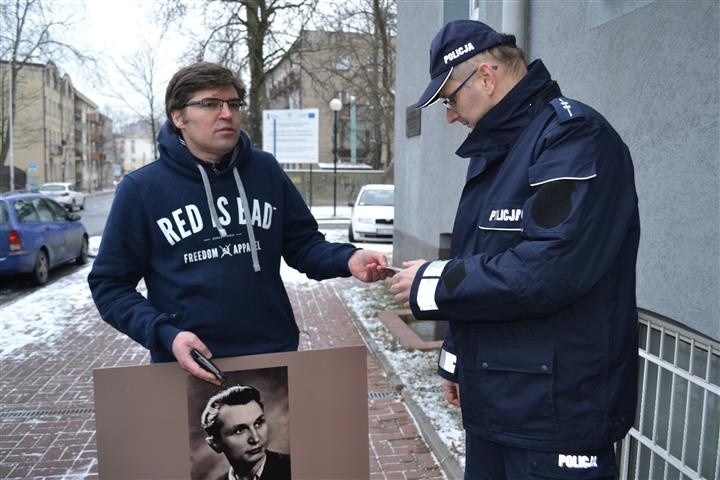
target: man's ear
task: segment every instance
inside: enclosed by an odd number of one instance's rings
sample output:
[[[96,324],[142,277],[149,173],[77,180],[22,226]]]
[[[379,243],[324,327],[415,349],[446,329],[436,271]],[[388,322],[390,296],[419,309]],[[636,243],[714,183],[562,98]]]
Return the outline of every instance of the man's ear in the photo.
[[[478,73],[479,79],[481,83],[482,88],[488,95],[492,95],[494,93],[496,86],[496,72],[489,63],[483,63],[479,66]]]
[[[172,110],[171,113],[172,122],[176,129],[180,130],[184,127],[185,121],[183,110]]]
[[[205,440],[212,449],[217,453],[222,453],[222,451],[220,447],[220,443],[212,436],[208,436]]]

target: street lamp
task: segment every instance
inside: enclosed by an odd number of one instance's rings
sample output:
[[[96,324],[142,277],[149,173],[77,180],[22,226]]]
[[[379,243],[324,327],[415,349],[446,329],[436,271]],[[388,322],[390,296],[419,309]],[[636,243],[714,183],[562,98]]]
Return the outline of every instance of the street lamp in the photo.
[[[336,217],[337,195],[337,164],[338,160],[337,149],[338,119],[338,112],[342,109],[342,104],[341,100],[337,98],[333,98],[329,103],[330,108],[333,112],[334,116],[333,131],[333,217]]]

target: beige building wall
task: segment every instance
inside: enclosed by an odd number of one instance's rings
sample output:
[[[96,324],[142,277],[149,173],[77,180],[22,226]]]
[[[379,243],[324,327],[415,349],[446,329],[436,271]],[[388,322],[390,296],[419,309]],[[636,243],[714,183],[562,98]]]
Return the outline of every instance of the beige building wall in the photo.
[[[32,188],[49,181],[66,181],[75,183],[82,188],[87,188],[83,183],[83,178],[89,179],[89,171],[83,176],[84,159],[83,152],[88,152],[87,113],[96,110],[96,105],[75,90],[68,74],[62,75],[52,61],[45,64],[25,63],[18,73],[15,100],[15,111],[13,125],[13,162],[15,167],[24,170],[27,174],[27,186]],[[0,67],[5,84],[9,80],[9,63],[2,61]],[[3,93],[7,95],[7,85],[3,85]]]
[[[122,166],[123,172],[128,173],[141,167],[155,160],[153,150],[153,144],[150,136],[136,135],[126,136],[123,140],[123,145],[121,149],[122,153]]]

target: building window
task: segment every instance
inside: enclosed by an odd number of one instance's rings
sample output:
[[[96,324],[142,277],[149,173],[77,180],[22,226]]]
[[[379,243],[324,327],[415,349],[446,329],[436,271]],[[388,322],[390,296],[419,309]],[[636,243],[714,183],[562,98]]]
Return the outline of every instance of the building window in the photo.
[[[341,71],[345,71],[349,70],[350,66],[350,58],[345,55],[341,55],[336,58],[335,63],[335,70]]]

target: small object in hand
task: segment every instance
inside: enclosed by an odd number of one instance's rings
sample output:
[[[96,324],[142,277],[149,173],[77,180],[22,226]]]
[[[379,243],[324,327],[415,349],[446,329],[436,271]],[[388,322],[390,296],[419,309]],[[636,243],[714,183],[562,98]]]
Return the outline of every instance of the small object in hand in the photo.
[[[398,267],[387,266],[383,266],[382,269],[387,271],[389,276],[392,276],[401,271],[402,269]]]
[[[214,375],[218,381],[220,381],[221,385],[225,386],[227,382],[227,378],[223,372],[210,360],[207,358],[196,349],[191,349],[191,355],[196,362],[205,370]]]

